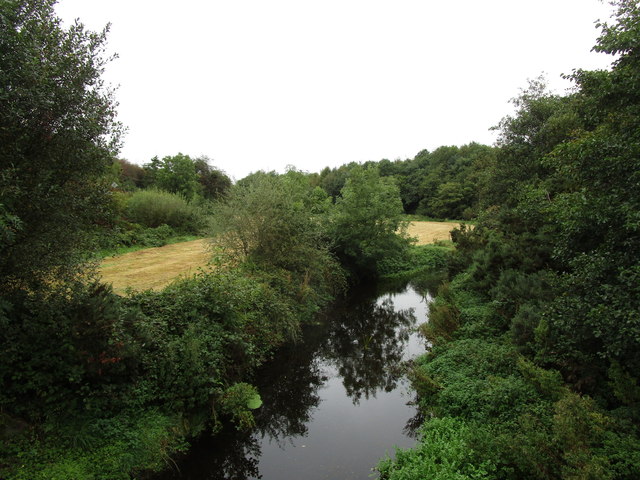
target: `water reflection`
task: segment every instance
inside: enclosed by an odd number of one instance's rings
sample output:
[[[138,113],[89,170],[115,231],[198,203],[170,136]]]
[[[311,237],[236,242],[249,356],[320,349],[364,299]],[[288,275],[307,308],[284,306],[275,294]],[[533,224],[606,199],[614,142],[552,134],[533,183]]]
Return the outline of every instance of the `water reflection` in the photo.
[[[263,406],[255,412],[257,429],[262,437],[267,437],[282,444],[286,439],[295,436],[302,436],[306,434],[311,412],[320,404],[319,389],[326,379],[323,374],[318,357],[318,352],[320,345],[308,341],[303,345],[299,345],[285,349],[278,354],[275,361],[268,367],[260,371],[258,377],[254,382],[257,386],[264,401]]]
[[[395,310],[392,300],[388,298],[381,303],[377,303],[375,298],[365,298],[356,304],[346,305],[338,313],[329,332],[323,351],[324,357],[337,367],[347,394],[356,405],[364,395],[365,400],[375,395],[378,390],[390,391],[396,388],[398,379],[403,375],[401,367],[404,349],[417,319],[411,310]]]
[[[296,345],[289,345],[278,351],[271,363],[257,372],[253,382],[258,388],[265,403],[256,412],[256,431],[247,433],[235,432],[231,425],[220,436],[200,439],[179,467],[181,471],[161,478],[202,479],[212,480],[225,479],[241,480],[259,478],[284,480],[301,476],[308,478],[368,478],[370,466],[402,437],[406,443],[416,410],[405,407],[409,399],[394,391],[403,377],[402,365],[409,342],[417,321],[422,322],[426,318],[417,318],[412,309],[396,309],[393,296],[380,297],[374,290],[360,292],[337,304],[321,318],[319,324],[305,327],[303,334],[304,341]],[[413,301],[419,303],[423,297],[413,291]],[[389,437],[389,430],[398,429],[397,437]]]
[[[181,460],[162,475],[158,476],[156,480],[192,479],[205,480],[245,480],[249,478],[261,478],[258,468],[261,451],[259,439],[255,438],[251,432],[238,432],[234,430],[232,425],[228,425],[221,433],[213,437],[205,436],[193,445],[187,457]]]

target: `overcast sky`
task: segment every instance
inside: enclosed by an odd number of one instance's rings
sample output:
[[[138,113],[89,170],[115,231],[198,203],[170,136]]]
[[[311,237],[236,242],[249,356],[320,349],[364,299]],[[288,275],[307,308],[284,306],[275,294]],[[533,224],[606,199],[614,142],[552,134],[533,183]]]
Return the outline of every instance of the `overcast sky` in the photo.
[[[532,79],[545,72],[552,87],[559,93],[571,85],[559,77],[575,68],[607,68],[611,58],[590,52],[599,34],[593,22],[610,18],[611,7],[596,0],[316,0],[181,0],[58,0],[57,13],[66,22],[78,18],[89,28],[96,31],[111,22],[108,47],[120,57],[108,66],[104,79],[118,86],[119,118],[128,128],[120,156],[138,164],[146,163],[153,157],[184,153],[193,156],[206,155],[236,180],[257,169],[283,171],[289,165],[311,172],[353,161],[412,158],[421,150],[473,142],[492,144],[496,135],[488,129],[513,110],[509,102]]]

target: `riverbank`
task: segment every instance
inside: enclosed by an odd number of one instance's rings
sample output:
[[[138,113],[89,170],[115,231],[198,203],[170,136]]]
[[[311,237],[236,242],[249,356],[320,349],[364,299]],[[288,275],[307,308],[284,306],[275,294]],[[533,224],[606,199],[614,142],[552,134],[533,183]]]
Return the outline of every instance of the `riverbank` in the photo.
[[[146,289],[159,290],[165,287],[177,278],[186,278],[193,275],[202,269],[208,270],[211,256],[208,238],[168,245],[161,247],[149,248],[112,257],[105,258],[100,265],[99,274],[104,282],[112,285],[115,293],[124,294],[129,289],[141,291]],[[416,245],[425,245],[450,240],[450,231],[460,224],[449,222],[415,221],[409,224],[408,235],[417,239]],[[411,263],[416,266],[416,261]]]
[[[170,469],[157,478],[164,480],[226,479],[233,478],[280,480],[337,478],[347,480],[367,480],[379,459],[396,446],[409,447],[415,444],[413,428],[417,413],[404,373],[404,363],[425,351],[416,329],[427,320],[430,294],[417,292],[412,286],[396,282],[380,287],[372,285],[355,289],[346,297],[334,303],[311,324],[304,326],[299,343],[288,343],[278,350],[274,359],[258,370],[252,380],[265,403],[255,412],[256,428],[251,432],[224,431],[216,435],[205,434],[178,463],[177,468]]]

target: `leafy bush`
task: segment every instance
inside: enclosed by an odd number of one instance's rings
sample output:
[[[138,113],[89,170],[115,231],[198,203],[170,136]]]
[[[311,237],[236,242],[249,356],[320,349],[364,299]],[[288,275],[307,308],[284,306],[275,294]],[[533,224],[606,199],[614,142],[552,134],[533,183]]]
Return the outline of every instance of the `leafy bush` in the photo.
[[[380,473],[380,480],[472,480],[491,479],[496,468],[490,459],[482,459],[473,448],[473,439],[478,436],[483,426],[449,417],[431,419],[424,424],[420,432],[420,441],[417,447],[407,450],[397,449],[395,453],[395,460],[388,457],[378,464],[377,469]]]
[[[127,316],[122,310],[118,297],[112,294],[109,287],[97,284],[87,286],[79,284],[65,286],[49,295],[15,295],[0,313],[0,342],[2,355],[0,363],[0,377],[3,387],[0,393],[0,406],[6,413],[31,421],[39,421],[46,417],[66,416],[68,411],[78,411],[86,408],[105,409],[110,399],[117,400],[116,393],[129,378],[128,367],[131,353],[118,337],[118,333]],[[111,392],[106,396],[103,388],[108,388]]]
[[[516,370],[517,355],[512,347],[484,340],[465,339],[441,345],[434,349],[434,355],[418,361],[417,367],[422,375],[433,380],[441,387],[434,396],[421,398],[421,404],[428,410],[444,416],[448,415],[483,421],[490,419],[511,418],[516,415],[519,407],[535,397],[533,390]]]
[[[184,451],[186,447],[179,423],[175,418],[167,416],[156,411],[149,411],[144,413],[125,412],[108,419],[96,419],[81,426],[73,425],[77,428],[72,437],[60,435],[53,441],[45,441],[35,436],[24,439],[22,444],[7,446],[4,448],[20,448],[20,453],[15,465],[0,465],[0,475],[7,480],[74,480],[78,479],[113,480],[129,480],[139,478],[137,474],[143,472],[158,472],[166,468],[171,456],[177,452]],[[80,436],[84,437],[81,443],[77,441]]]
[[[156,190],[142,190],[132,194],[128,201],[126,213],[130,221],[149,227],[155,228],[165,224],[179,231],[197,233],[206,226],[206,221],[199,209],[186,201],[183,197],[177,194]]]
[[[414,276],[423,271],[430,271],[445,270],[447,266],[447,260],[451,250],[450,248],[436,245],[421,245],[419,246],[412,246],[405,252],[401,251],[399,255],[389,255],[380,260],[378,265],[380,275],[384,277]]]
[[[125,478],[138,468],[157,469],[166,460],[165,455],[179,447],[183,435],[202,429],[204,418],[181,430],[169,418],[179,417],[190,418],[202,411],[228,414],[243,428],[252,425],[251,407],[256,407],[251,388],[238,386],[251,371],[268,359],[277,346],[297,335],[300,321],[300,300],[285,273],[221,270],[178,282],[159,292],[147,291],[124,298],[112,294],[109,288],[99,285],[88,287],[78,284],[74,290],[67,286],[58,294],[42,298],[26,295],[0,304],[1,381],[0,406],[2,413],[0,436],[7,441],[0,452],[3,457],[2,478]],[[134,419],[160,412],[148,429]],[[105,425],[123,424],[112,437]],[[20,466],[26,458],[32,458],[27,469]],[[25,420],[34,425],[34,429],[21,427]]]
[[[276,272],[277,281],[283,280],[278,272],[286,272],[293,281],[294,287],[301,298],[319,296],[313,302],[320,303],[340,289],[344,284],[343,270],[330,250],[330,239],[326,231],[326,210],[330,202],[321,189],[312,189],[308,179],[299,172],[292,170],[283,175],[258,173],[246,178],[233,187],[225,199],[217,204],[217,210],[213,218],[213,232],[216,238],[216,243],[230,262],[252,266],[266,272]]]
[[[0,117],[0,291],[11,296],[14,290],[47,288],[53,270],[57,281],[73,278],[77,274],[84,250],[92,247],[94,227],[111,222],[110,193],[105,179],[118,148],[123,127],[117,120],[114,91],[103,82],[101,75],[111,58],[104,53],[108,28],[100,32],[88,31],[80,22],[67,26],[55,15],[55,0],[14,0],[0,2],[0,48],[2,52],[2,87]]]
[[[262,401],[255,387],[249,384],[240,382],[234,385],[225,390],[221,397],[220,402],[222,412],[231,416],[238,429],[247,429],[255,426],[255,420],[251,411],[262,406]]]
[[[125,246],[131,246],[140,245],[152,247],[157,247],[165,245],[168,239],[176,233],[172,228],[165,224],[159,226],[155,228],[143,228],[137,224],[133,224],[134,228],[121,233],[117,239],[117,244]]]

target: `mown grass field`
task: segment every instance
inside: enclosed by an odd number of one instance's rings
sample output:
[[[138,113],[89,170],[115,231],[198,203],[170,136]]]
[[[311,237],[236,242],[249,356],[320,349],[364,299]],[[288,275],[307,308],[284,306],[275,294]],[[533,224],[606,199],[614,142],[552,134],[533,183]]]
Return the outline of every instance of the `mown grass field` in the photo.
[[[140,250],[113,257],[105,258],[98,269],[104,282],[112,284],[114,289],[117,293],[124,293],[127,288],[132,288],[136,290],[161,289],[178,277],[192,275],[202,268],[206,268],[210,257],[208,249],[209,239],[196,240]]]
[[[99,268],[103,281],[112,284],[115,292],[123,293],[129,288],[136,290],[161,289],[179,277],[192,275],[200,269],[206,269],[210,256],[208,249],[209,239],[200,239],[154,248],[150,248],[104,259]],[[408,230],[409,235],[418,239],[417,245],[428,244],[437,241],[450,239],[449,232],[458,224],[450,222],[417,221],[410,223]]]
[[[437,241],[450,240],[450,231],[452,230],[460,224],[456,222],[446,222],[424,221],[415,221],[409,223],[408,232],[409,236],[417,238],[417,245],[431,244]]]

